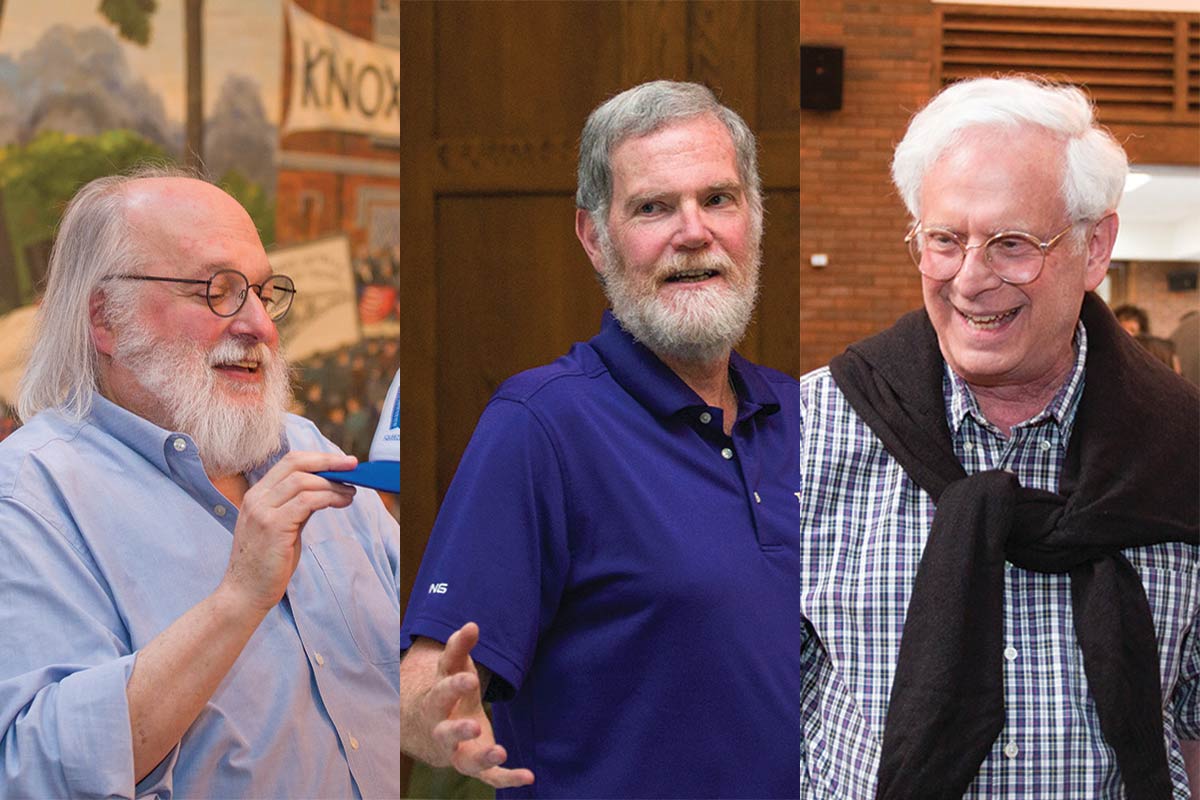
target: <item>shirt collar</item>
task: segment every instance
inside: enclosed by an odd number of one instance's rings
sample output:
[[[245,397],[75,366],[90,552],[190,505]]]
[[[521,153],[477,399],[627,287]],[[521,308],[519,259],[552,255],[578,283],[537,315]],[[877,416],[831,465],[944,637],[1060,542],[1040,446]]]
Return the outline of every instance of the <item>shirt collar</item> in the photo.
[[[610,310],[605,310],[600,333],[588,343],[596,351],[616,382],[642,405],[659,417],[669,417],[687,409],[706,408],[707,404],[677,375],[651,351],[625,331]],[[760,413],[773,414],[780,410],[780,402],[773,390],[750,362],[733,351],[730,358],[730,375],[738,400],[738,420]]]
[[[197,448],[187,433],[169,431],[113,402],[98,392],[93,392],[88,421],[146,459],[165,474],[171,475],[171,468],[168,461],[167,450],[175,439],[182,437],[194,452]],[[247,473],[247,480],[251,486],[290,450],[285,434],[278,450],[266,459],[264,463]]]
[[[1042,411],[1019,425],[1032,426],[1050,418],[1059,428],[1064,442],[1069,441],[1084,383],[1084,375],[1087,351],[1087,338],[1085,325],[1080,320],[1077,325],[1073,344],[1076,352],[1075,363],[1067,378],[1054,397]],[[979,409],[977,401],[967,382],[946,363],[943,385],[945,394],[947,419],[952,435],[957,436],[964,421],[970,416],[978,424],[990,429],[994,427],[985,418]]]

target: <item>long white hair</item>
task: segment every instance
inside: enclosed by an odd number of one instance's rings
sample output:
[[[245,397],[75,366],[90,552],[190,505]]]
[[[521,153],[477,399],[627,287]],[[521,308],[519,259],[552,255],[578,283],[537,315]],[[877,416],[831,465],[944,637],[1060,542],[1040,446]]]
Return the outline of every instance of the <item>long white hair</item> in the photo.
[[[172,166],[145,165],[127,174],[98,178],[85,185],[66,206],[51,253],[45,292],[35,318],[31,350],[19,388],[17,411],[21,419],[26,422],[43,409],[56,408],[74,419],[81,419],[90,411],[91,397],[97,385],[98,354],[91,336],[89,307],[93,296],[100,292],[108,302],[129,302],[139,289],[123,282],[105,282],[108,276],[138,271],[143,256],[127,224],[124,186],[137,179],[162,177],[185,177],[202,179],[195,172]]]

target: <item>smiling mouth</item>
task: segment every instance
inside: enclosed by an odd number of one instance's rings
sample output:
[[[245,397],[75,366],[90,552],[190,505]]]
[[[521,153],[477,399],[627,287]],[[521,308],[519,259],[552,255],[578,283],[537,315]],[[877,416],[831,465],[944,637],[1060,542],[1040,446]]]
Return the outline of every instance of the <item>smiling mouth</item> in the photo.
[[[676,273],[667,277],[665,282],[670,283],[695,283],[704,281],[719,275],[720,273],[714,270],[691,270]]]
[[[1000,327],[1021,311],[1020,306],[1008,311],[992,315],[972,315],[962,311],[957,310],[961,317],[965,320],[969,327],[979,330],[991,330]]]
[[[218,369],[239,372],[250,374],[256,374],[260,368],[260,363],[256,361],[236,361],[238,362],[219,363],[214,366]]]

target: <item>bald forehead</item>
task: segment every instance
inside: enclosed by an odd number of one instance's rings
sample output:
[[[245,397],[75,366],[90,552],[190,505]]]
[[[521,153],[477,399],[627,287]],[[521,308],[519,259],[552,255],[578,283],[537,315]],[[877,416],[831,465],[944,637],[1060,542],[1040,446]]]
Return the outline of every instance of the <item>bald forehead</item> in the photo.
[[[265,253],[256,228],[249,215],[236,200],[219,188],[201,180],[182,177],[153,177],[133,180],[123,187],[126,221],[137,237],[139,246],[150,260],[178,267],[179,273],[206,272],[217,266],[235,266],[246,272],[267,270]]]
[[[196,214],[229,213],[239,216],[245,213],[239,204],[220,188],[201,180],[183,177],[153,177],[133,180],[123,187],[127,210],[133,215],[145,218],[152,218],[161,214],[174,214],[187,213]]]

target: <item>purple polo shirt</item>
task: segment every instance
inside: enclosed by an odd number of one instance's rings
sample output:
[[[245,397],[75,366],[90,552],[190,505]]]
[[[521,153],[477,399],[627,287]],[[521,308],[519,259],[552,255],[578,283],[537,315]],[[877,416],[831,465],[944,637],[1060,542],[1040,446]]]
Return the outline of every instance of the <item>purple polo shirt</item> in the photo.
[[[721,410],[709,407],[651,352],[631,338],[606,311],[600,334],[549,365],[519,374],[502,385],[483,413],[437,518],[402,626],[402,647],[419,635],[443,641],[467,620],[479,622],[482,637],[472,656],[491,671],[495,735],[509,751],[508,767],[529,767],[537,776],[533,786],[499,792],[500,797],[584,798],[798,798],[802,753],[799,706],[802,623],[798,608],[799,396],[796,380],[733,355],[730,368],[740,407],[731,438],[723,435]]]

